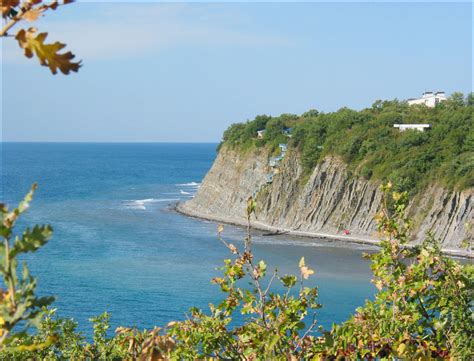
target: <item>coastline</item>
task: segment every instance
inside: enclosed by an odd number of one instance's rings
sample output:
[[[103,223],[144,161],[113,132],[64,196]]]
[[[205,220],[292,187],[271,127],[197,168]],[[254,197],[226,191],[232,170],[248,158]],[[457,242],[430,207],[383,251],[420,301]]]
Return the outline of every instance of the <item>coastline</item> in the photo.
[[[275,232],[312,239],[327,240],[342,242],[350,244],[352,243],[375,246],[379,246],[381,241],[380,240],[367,237],[347,235],[349,236],[343,236],[335,234],[314,232],[301,231],[293,230],[281,227],[277,227],[266,224],[257,220],[251,220],[251,228],[264,231]],[[214,215],[210,215],[206,213],[197,212],[186,207],[186,202],[178,202],[172,206],[172,209],[178,213],[193,218],[243,227],[247,227],[247,223],[241,220],[229,217]],[[474,259],[474,253],[467,251],[447,248],[443,248],[442,252],[449,256],[467,259]],[[410,247],[413,245],[407,245]]]

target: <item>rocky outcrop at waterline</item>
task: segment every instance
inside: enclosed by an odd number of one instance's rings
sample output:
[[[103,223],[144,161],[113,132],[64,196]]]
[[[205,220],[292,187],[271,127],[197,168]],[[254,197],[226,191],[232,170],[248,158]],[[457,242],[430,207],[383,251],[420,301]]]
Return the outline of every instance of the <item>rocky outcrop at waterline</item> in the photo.
[[[245,211],[247,198],[251,195],[256,195],[258,203],[257,218],[252,225],[258,228],[289,231],[294,234],[342,239],[352,241],[372,243],[377,241],[376,225],[373,218],[380,206],[382,194],[377,183],[351,174],[344,163],[336,157],[327,157],[315,167],[309,177],[304,176],[299,156],[295,151],[288,151],[271,180],[268,179],[270,154],[265,148],[256,149],[243,153],[224,147],[219,153],[212,167],[206,176],[195,198],[177,206],[180,212],[197,217],[237,224],[246,224]],[[461,192],[449,191],[439,186],[433,185],[412,200],[409,207],[410,216],[415,220],[412,234],[412,243],[419,242],[428,231],[441,241],[444,249],[461,253],[461,243],[467,238],[472,237],[472,229],[468,226],[474,218],[474,192],[472,188]],[[350,236],[342,234],[345,229],[350,230]]]

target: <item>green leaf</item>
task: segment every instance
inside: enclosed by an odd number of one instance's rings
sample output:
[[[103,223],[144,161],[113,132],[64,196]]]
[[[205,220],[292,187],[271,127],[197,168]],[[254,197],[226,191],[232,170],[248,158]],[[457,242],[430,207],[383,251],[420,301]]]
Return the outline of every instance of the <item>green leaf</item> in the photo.
[[[268,350],[271,351],[272,351],[275,346],[280,339],[281,338],[279,334],[275,334],[272,338],[269,344],[268,345]]]
[[[297,277],[293,275],[286,275],[280,278],[280,279],[283,284],[286,288],[290,288],[294,286],[295,285],[297,281]]]
[[[13,258],[20,253],[34,252],[48,242],[51,237],[53,232],[52,227],[48,225],[44,225],[40,226],[36,225],[33,230],[27,229],[25,230],[21,239],[17,237],[15,240],[12,250],[10,252],[10,257]]]

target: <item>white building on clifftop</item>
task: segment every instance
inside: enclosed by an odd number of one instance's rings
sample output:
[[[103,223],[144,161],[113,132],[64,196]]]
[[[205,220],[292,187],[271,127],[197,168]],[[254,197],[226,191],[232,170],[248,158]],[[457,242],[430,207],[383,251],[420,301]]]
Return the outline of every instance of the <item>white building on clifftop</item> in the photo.
[[[407,99],[408,105],[423,104],[427,106],[428,107],[434,107],[439,103],[443,101],[447,100],[446,96],[444,91],[430,92],[432,91],[427,91],[423,93],[421,98],[413,99]]]
[[[429,124],[394,124],[393,126],[394,128],[398,128],[400,131],[411,130],[415,130],[423,132],[423,131],[431,128],[431,125]]]

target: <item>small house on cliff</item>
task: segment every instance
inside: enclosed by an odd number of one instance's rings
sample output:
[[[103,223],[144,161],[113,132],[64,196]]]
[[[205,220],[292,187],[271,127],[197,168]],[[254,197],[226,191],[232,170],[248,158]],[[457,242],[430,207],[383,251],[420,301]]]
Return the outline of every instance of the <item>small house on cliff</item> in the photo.
[[[409,99],[407,101],[408,105],[424,104],[425,106],[430,107],[434,107],[438,104],[446,100],[447,100],[446,96],[444,91],[439,91],[435,92],[429,91],[427,91],[422,94],[422,97]]]
[[[426,129],[432,128],[430,124],[394,124],[393,126],[394,128],[398,128],[400,131],[411,130],[415,130],[423,132]]]

